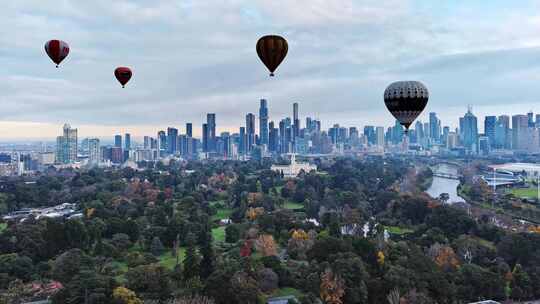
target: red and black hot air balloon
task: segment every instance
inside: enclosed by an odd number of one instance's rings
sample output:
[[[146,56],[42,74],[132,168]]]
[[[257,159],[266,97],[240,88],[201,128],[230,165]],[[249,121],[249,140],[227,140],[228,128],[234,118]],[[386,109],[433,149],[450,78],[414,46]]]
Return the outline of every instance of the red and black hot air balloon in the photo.
[[[114,71],[115,76],[122,86],[124,88],[126,83],[131,79],[132,75],[132,72],[130,68],[126,67],[119,67],[115,69],[115,73]]]
[[[408,130],[413,121],[418,117],[427,105],[429,97],[429,93],[427,87],[419,81],[399,81],[391,84],[387,87],[384,93],[384,101],[391,114],[398,120],[401,125],[405,127],[405,133],[408,133]]]
[[[56,65],[57,69],[60,63],[68,56],[70,50],[69,45],[65,42],[61,40],[51,40],[46,42],[44,47],[47,54]]]
[[[257,53],[259,57],[264,64],[270,72],[270,76],[274,76],[274,72],[284,59],[286,57],[288,50],[288,43],[283,37],[275,35],[267,35],[260,38],[257,43],[256,48]]]

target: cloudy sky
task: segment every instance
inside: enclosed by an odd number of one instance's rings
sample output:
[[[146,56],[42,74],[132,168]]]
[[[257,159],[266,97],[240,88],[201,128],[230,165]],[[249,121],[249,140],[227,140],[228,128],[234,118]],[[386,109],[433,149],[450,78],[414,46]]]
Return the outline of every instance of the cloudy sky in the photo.
[[[137,136],[156,134],[158,129],[174,126],[184,132],[185,122],[193,122],[197,134],[207,112],[216,112],[219,130],[236,130],[245,120],[246,112],[258,113],[258,100],[262,97],[269,99],[270,119],[277,120],[292,113],[292,102],[300,102],[300,115],[320,118],[326,128],[336,122],[346,126],[387,125],[393,121],[382,100],[382,92],[389,83],[396,80],[422,80],[430,89],[431,99],[422,119],[431,111],[438,112],[445,125],[455,126],[469,104],[481,122],[486,114],[540,113],[540,0],[468,0],[437,1],[429,0],[284,0],[148,1],[100,0],[84,1],[2,0],[0,11],[0,139],[27,138],[51,138],[57,135],[65,121],[78,128],[81,136],[107,136],[122,132],[130,132]],[[255,54],[255,43],[259,37],[270,33],[280,34],[289,40],[289,54],[277,71],[277,77],[271,79]],[[51,39],[62,39],[71,45],[71,53],[57,70],[43,51],[44,42]],[[131,82],[123,90],[113,76],[115,66],[131,66],[134,72]]]

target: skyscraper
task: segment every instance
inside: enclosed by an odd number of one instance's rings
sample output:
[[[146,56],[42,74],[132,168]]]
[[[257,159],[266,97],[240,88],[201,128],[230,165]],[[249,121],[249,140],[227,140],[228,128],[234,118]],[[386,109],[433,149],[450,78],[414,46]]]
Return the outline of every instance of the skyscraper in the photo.
[[[260,144],[263,145],[267,145],[268,147],[269,141],[268,118],[268,113],[267,100],[263,99],[260,100],[259,117],[259,132]]]
[[[268,144],[269,151],[274,152],[278,152],[279,141],[279,137],[278,128],[275,128],[274,123],[272,120],[269,124],[269,146]]]
[[[127,151],[129,151],[131,148],[131,138],[129,133],[125,133],[125,145],[124,149]]]
[[[145,150],[150,149],[151,147],[151,138],[148,136],[144,136],[143,141],[144,142],[143,146]]]
[[[246,131],[245,127],[240,127],[239,132],[239,137],[238,150],[239,154],[245,155],[246,153]]]
[[[114,140],[115,144],[114,145],[115,147],[119,147],[122,148],[122,136],[120,135],[115,135]]]
[[[502,115],[498,117],[496,128],[495,130],[496,144],[496,148],[503,149],[501,148],[507,149],[511,149],[512,145],[512,139],[511,141],[512,134],[510,131],[510,117],[507,115]]]
[[[294,142],[295,138],[299,136],[300,124],[298,113],[298,103],[294,102],[296,103],[293,103],[293,140]]]
[[[203,152],[209,152],[209,139],[208,124],[206,123],[205,122],[202,126],[202,140]]]
[[[529,118],[527,115],[512,115],[512,149],[517,150],[526,150],[528,145],[527,140],[528,138]]]
[[[478,129],[477,122],[477,118],[472,114],[470,106],[467,112],[460,120],[460,128],[462,136],[461,137],[463,142],[463,146],[468,150],[473,152],[477,152]]]
[[[100,154],[100,142],[98,138],[92,138],[88,140],[89,146],[89,157],[88,162],[90,166],[98,165],[101,159]]]
[[[364,126],[364,130],[363,132],[367,139],[368,144],[373,145],[376,143],[376,134],[374,126]]]
[[[376,127],[376,145],[380,147],[384,147],[384,141],[385,143],[384,136],[384,127]]]
[[[534,122],[534,115],[532,111],[531,111],[527,113],[528,122],[528,126],[530,127],[534,127],[535,123]]]
[[[57,163],[67,164],[75,162],[77,159],[78,146],[77,137],[77,129],[72,129],[70,125],[66,123],[63,127],[63,135],[57,137],[56,158]]]
[[[440,121],[437,117],[435,112],[431,112],[429,115],[430,133],[431,137],[434,142],[440,142],[441,126]]]
[[[165,132],[166,131],[160,130],[157,135],[158,146],[159,156],[164,156],[168,150],[167,143],[167,136]]]
[[[167,130],[167,152],[170,154],[175,154],[177,150],[178,133],[178,129],[170,127]]]
[[[247,147],[246,152],[250,153],[255,143],[255,115],[249,112],[246,116],[246,149]]]
[[[415,125],[415,129],[416,143],[421,144],[422,144],[423,140],[425,136],[424,127],[422,122],[421,121],[417,121]]]
[[[192,123],[186,123],[186,133],[187,137],[191,138],[192,136],[193,138],[192,129]]]
[[[486,116],[484,122],[484,133],[487,138],[488,136],[490,147],[495,146],[496,141],[495,134],[496,122],[497,118],[494,116]]]
[[[207,127],[208,137],[207,146],[207,150],[213,152],[215,151],[216,133],[216,114],[214,113],[208,113],[207,116]]]

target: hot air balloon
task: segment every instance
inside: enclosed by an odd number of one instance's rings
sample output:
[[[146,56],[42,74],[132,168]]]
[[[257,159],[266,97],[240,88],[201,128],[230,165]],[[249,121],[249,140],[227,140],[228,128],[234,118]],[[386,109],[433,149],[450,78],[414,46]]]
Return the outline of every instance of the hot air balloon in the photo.
[[[260,38],[257,43],[256,48],[258,56],[270,72],[270,76],[274,76],[274,72],[284,59],[286,57],[288,50],[288,43],[283,37],[275,35],[267,35]]]
[[[405,133],[408,133],[408,130],[413,121],[419,116],[426,106],[429,98],[429,93],[427,88],[421,82],[415,81],[399,81],[391,84],[387,87],[384,93],[384,101],[391,114],[398,120],[401,125],[405,127]]]
[[[116,68],[114,73],[117,80],[121,83],[123,88],[125,87],[125,86],[132,76],[132,72],[130,68],[126,67],[120,67]]]
[[[48,55],[56,65],[57,69],[60,63],[66,58],[69,53],[70,47],[69,49],[69,45],[65,42],[61,40],[51,40],[46,42],[44,47],[46,52]]]

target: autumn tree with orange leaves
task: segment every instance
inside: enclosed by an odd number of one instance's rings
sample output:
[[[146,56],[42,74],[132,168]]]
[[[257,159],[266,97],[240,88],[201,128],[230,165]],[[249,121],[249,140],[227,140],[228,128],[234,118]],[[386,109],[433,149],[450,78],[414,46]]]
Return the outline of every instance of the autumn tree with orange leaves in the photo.
[[[259,236],[255,243],[255,246],[258,252],[259,251],[264,256],[276,256],[277,254],[277,246],[275,241],[272,235],[267,234]]]
[[[333,272],[330,268],[327,268],[321,276],[320,293],[320,298],[328,304],[341,304],[343,303],[342,299],[345,293],[344,287],[345,288],[343,279],[338,275]]]

